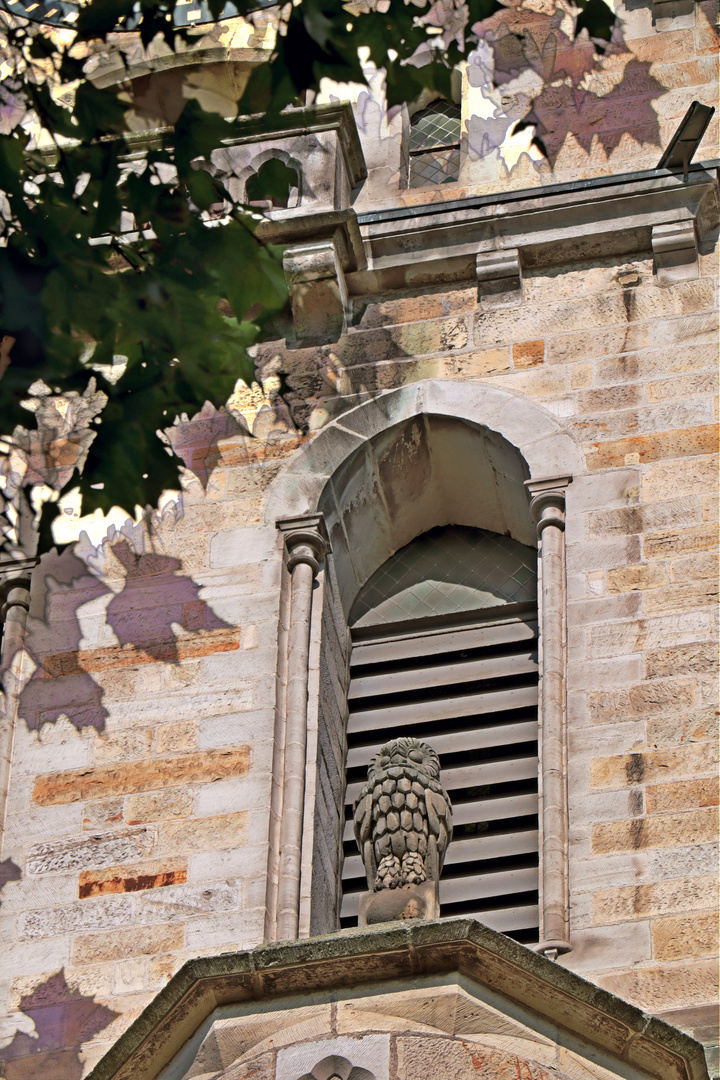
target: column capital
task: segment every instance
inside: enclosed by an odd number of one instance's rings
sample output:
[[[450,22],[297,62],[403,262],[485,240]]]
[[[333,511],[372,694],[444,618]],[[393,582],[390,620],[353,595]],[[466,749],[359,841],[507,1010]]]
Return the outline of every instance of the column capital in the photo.
[[[0,627],[5,621],[9,610],[14,607],[20,607],[27,611],[30,604],[31,572],[38,562],[37,558],[29,559],[0,561]]]
[[[545,528],[551,525],[564,531],[565,525],[565,490],[572,481],[572,476],[564,476],[536,478],[525,481],[525,486],[530,497],[530,510],[533,520],[536,524],[539,538]]]
[[[310,566],[315,576],[323,559],[331,550],[327,529],[322,514],[311,514],[276,520],[276,526],[283,534],[287,568],[291,571],[298,564],[304,563]]]

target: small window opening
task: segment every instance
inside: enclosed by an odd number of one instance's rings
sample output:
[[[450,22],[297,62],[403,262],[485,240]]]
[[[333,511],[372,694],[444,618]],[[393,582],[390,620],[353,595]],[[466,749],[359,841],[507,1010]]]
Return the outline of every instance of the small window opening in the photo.
[[[461,111],[459,106],[445,101],[437,101],[413,116],[411,124],[409,155],[409,184],[410,188],[458,181],[460,166]]]
[[[300,178],[297,170],[290,167],[278,158],[271,158],[263,163],[258,170],[247,182],[246,193],[248,205],[263,209],[285,209],[297,206],[299,201]]]

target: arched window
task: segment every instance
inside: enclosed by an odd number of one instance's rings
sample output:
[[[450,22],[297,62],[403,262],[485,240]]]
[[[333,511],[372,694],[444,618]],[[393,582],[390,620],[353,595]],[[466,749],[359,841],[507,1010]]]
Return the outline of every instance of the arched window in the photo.
[[[286,164],[279,158],[270,158],[264,162],[248,180],[246,186],[246,196],[248,204],[263,209],[285,209],[295,207],[299,200],[300,179],[298,171]]]
[[[477,528],[447,525],[425,532],[386,561],[362,588],[349,614],[352,647],[350,667],[346,815],[341,926],[356,924],[358,895],[368,887],[352,833],[352,803],[366,779],[368,761],[384,741],[401,733],[428,740],[441,757],[443,783],[453,800],[454,839],[449,848],[440,885],[442,915],[472,915],[488,925],[526,943],[538,942],[538,763],[537,550],[511,538]]]
[[[458,181],[460,162],[461,117],[460,107],[447,101],[436,101],[413,116],[411,122],[409,153],[409,187],[418,187]]]

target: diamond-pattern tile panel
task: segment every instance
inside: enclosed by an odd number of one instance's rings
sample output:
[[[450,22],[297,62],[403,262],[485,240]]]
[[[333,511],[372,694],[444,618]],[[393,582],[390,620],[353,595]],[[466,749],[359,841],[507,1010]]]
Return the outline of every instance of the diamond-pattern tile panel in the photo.
[[[452,182],[458,181],[460,166],[460,149],[440,150],[417,154],[413,154],[410,159],[409,187],[423,187],[428,185]]]
[[[461,134],[461,114],[459,106],[446,102],[435,102],[426,109],[413,116],[411,123],[410,143],[409,148],[411,153],[421,150],[446,146],[459,143]]]
[[[448,526],[431,530],[417,538],[390,558],[370,579],[359,593],[350,614],[351,625],[362,626],[389,623],[434,615],[446,615],[510,603],[532,601],[536,596],[536,549],[495,533],[461,526]]]

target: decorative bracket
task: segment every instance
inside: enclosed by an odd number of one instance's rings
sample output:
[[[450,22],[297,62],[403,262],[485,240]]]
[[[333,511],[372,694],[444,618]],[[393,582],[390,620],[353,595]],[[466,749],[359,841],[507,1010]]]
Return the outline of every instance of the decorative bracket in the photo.
[[[522,272],[519,248],[512,248],[499,251],[478,253],[476,257],[476,274],[478,282],[478,298],[484,310],[518,305],[522,299]]]
[[[699,273],[697,231],[693,220],[653,226],[651,241],[655,262],[655,271],[659,286],[668,286],[678,282],[697,278]]]
[[[290,293],[295,333],[298,343],[305,345],[319,345],[337,341],[347,326],[348,297],[344,274],[335,236],[326,240],[298,245],[287,249],[283,256],[283,266]]]

